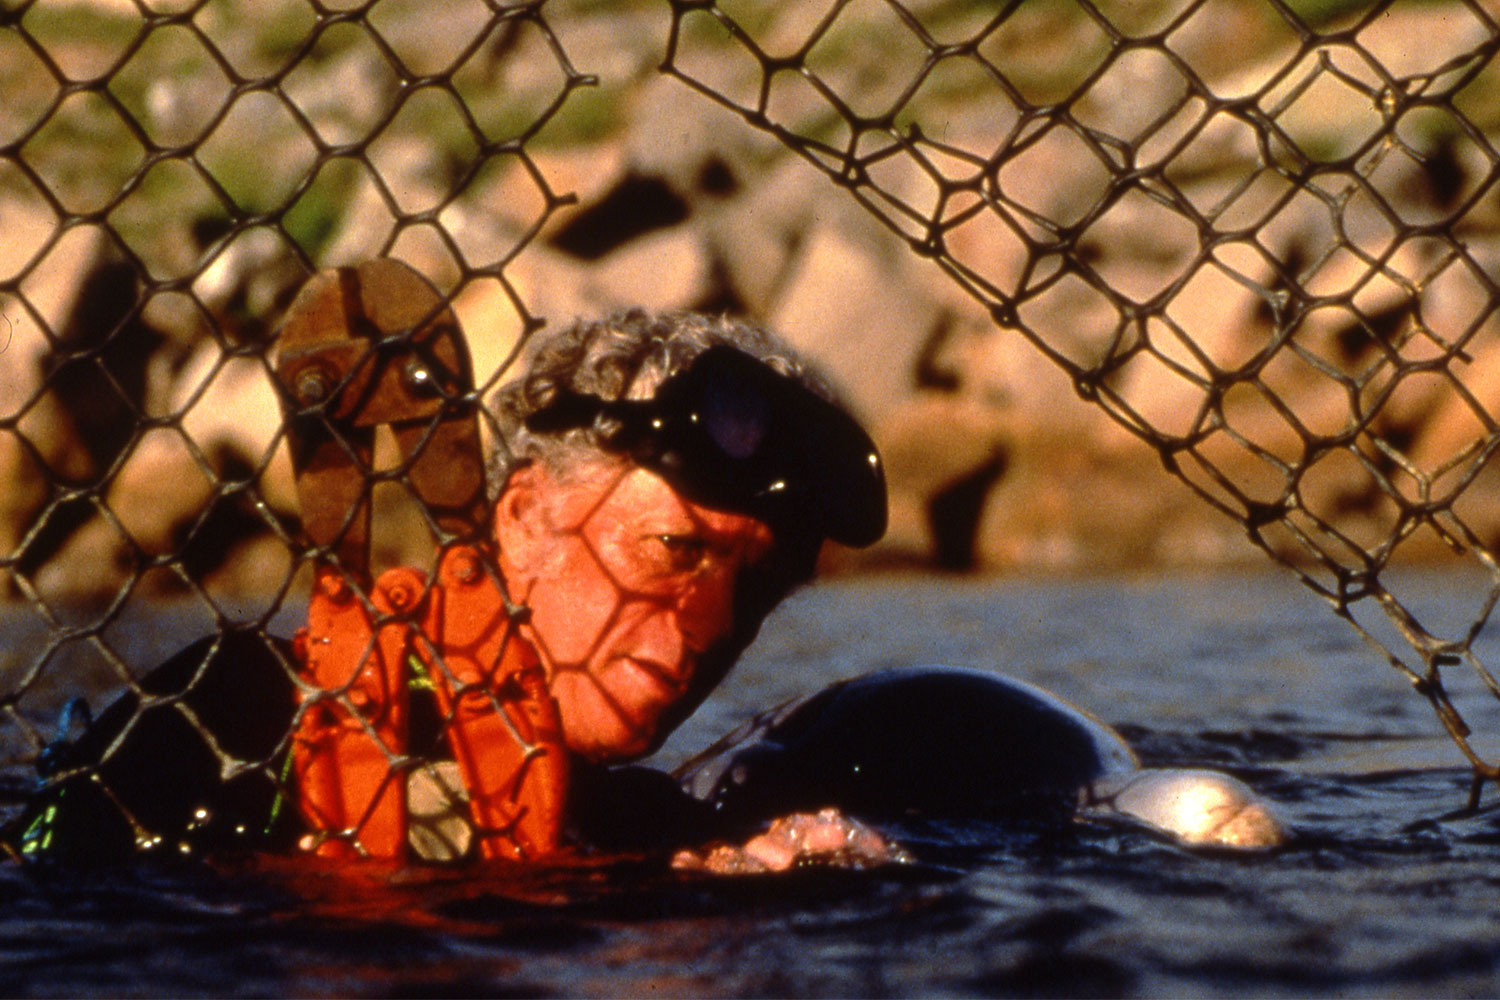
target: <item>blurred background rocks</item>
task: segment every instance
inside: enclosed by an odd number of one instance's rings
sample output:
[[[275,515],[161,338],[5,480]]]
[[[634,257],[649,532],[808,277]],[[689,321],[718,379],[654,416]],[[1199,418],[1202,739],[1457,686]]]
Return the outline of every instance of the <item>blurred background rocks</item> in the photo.
[[[834,565],[1062,571],[1255,560],[1243,528],[1163,473],[1163,455],[1081,398],[1072,378],[808,163],[660,70],[670,15],[658,0],[560,0],[484,33],[485,4],[384,1],[366,19],[317,31],[313,11],[300,1],[180,3],[192,24],[146,24],[132,0],[55,0],[29,7],[21,23],[69,79],[108,75],[106,90],[65,91],[30,42],[0,31],[0,308],[8,341],[0,371],[0,549],[17,555],[10,586],[48,598],[206,590],[214,595],[277,591],[295,568],[296,503],[264,353],[292,296],[310,271],[387,253],[408,261],[454,299],[483,382],[495,385],[533,316],[550,325],[634,305],[744,314],[780,331],[826,368],[886,453],[891,483],[891,532],[870,552],[834,554]],[[1449,112],[1412,113],[1367,182],[1295,192],[1257,160],[1266,153],[1245,117],[1223,114],[1198,127],[1183,64],[1221,96],[1254,94],[1295,59],[1296,34],[1258,0],[1213,0],[1156,46],[1132,47],[1110,63],[1111,39],[1067,0],[1042,0],[1018,10],[984,45],[1026,102],[1061,102],[1104,66],[1070,112],[1084,128],[1127,145],[1197,208],[1244,230],[1204,256],[1197,228],[1138,190],[1119,198],[1078,236],[1077,252],[1125,301],[1155,304],[1148,323],[1122,323],[1119,303],[1070,278],[1028,297],[1018,316],[1068,365],[1090,370],[1135,335],[1152,346],[1128,355],[1107,382],[1115,410],[1171,436],[1197,429],[1209,390],[1200,372],[1250,363],[1275,333],[1277,293],[1290,279],[1331,303],[1306,315],[1297,342],[1341,371],[1377,360],[1399,328],[1429,328],[1433,357],[1462,340],[1465,402],[1437,378],[1379,384],[1384,437],[1403,446],[1390,462],[1337,461],[1294,484],[1303,506],[1377,545],[1395,517],[1373,477],[1400,477],[1403,461],[1465,491],[1465,522],[1500,540],[1500,515],[1484,442],[1500,411],[1500,353],[1492,279],[1500,253],[1494,159]],[[1260,378],[1305,426],[1301,431],[1262,404],[1202,448],[1253,495],[1287,490],[1282,467],[1310,433],[1337,435],[1351,410],[1348,388],[1315,364],[1286,361]],[[1074,128],[1033,133],[997,173],[1007,202],[1066,229],[1107,197],[1113,173]],[[884,3],[854,3],[808,64],[853,106],[879,106],[918,76],[924,57]],[[1360,52],[1374,53],[1392,77],[1435,74],[1486,36],[1462,2],[1400,4],[1328,58],[1354,79],[1380,81]],[[985,156],[1016,137],[1017,103],[992,80],[960,67],[931,74],[896,122]],[[1381,125],[1380,110],[1324,72],[1305,96],[1285,87],[1255,100],[1299,149],[1358,150]],[[1015,294],[1039,264],[1017,232],[979,217],[947,232],[947,250],[1002,293]],[[771,98],[776,115],[808,133],[839,130],[802,76],[784,74]],[[722,93],[753,96],[760,70],[706,26],[692,42],[720,55],[704,64]],[[914,0],[909,6],[939,41],[967,37],[993,15],[990,6]],[[422,563],[430,546],[419,521],[393,502],[377,560]],[[747,20],[768,52],[797,43],[812,16],[799,5],[767,5]],[[1477,68],[1454,105],[1491,137],[1500,131],[1497,71]],[[1433,222],[1461,203],[1465,259],[1400,230]],[[1181,5],[1142,3],[1120,12],[1125,28],[1149,34]],[[893,168],[883,187],[920,205],[924,178]],[[1423,559],[1443,550],[1442,538],[1417,533],[1400,555]],[[451,87],[404,84],[393,57],[411,78],[451,73]],[[476,160],[480,137],[516,146]],[[1330,3],[1306,16],[1337,19],[1351,5]]]

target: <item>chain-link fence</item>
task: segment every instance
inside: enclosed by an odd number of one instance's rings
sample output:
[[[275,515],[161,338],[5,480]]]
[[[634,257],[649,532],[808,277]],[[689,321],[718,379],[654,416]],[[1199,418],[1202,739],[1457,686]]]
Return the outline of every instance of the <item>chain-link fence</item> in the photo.
[[[907,246],[1065,372],[1080,394],[1154,449],[1165,466],[1331,602],[1430,702],[1482,782],[1500,775],[1453,705],[1454,667],[1467,663],[1483,692],[1500,688],[1474,649],[1500,593],[1500,509],[1493,504],[1500,377],[1494,270],[1500,255],[1500,203],[1496,199],[1500,24],[1474,0],[1363,3],[1215,0],[1119,5],[1084,0],[751,2],[464,3],[171,0],[6,3],[0,16],[0,219],[0,311],[7,340],[0,431],[0,562],[12,597],[0,693],[4,750],[16,761],[41,755],[69,698],[128,689],[146,706],[161,700],[136,679],[168,650],[152,646],[163,614],[181,631],[261,635],[297,625],[313,559],[302,535],[267,352],[292,294],[314,270],[389,255],[409,262],[450,300],[475,352],[477,396],[493,388],[549,303],[579,304],[515,274],[542,234],[586,262],[621,241],[614,229],[657,230],[681,217],[682,202],[656,179],[629,174],[608,198],[566,223],[568,168],[552,151],[607,135],[621,105],[606,70],[693,101],[692,87],[811,162]],[[1462,621],[1434,621],[1398,591],[1387,568],[1408,556],[1473,565],[1479,585]],[[422,515],[376,538],[377,563],[432,562]],[[710,162],[690,180],[712,198],[773,161]],[[661,61],[663,76],[617,60],[608,25]],[[570,61],[572,22],[587,19],[590,61]],[[702,293],[695,304],[744,308],[744,296]],[[401,523],[400,475],[390,502],[379,523]],[[843,351],[867,350],[851,329]]]

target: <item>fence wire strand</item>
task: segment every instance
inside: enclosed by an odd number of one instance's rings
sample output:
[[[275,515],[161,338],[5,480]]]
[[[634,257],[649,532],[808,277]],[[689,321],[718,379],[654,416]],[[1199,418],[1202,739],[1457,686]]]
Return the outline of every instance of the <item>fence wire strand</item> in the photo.
[[[1465,665],[1492,696],[1500,685],[1475,648],[1500,598],[1500,520],[1482,499],[1500,484],[1500,322],[1497,318],[1500,24],[1479,1],[1356,3],[1214,0],[1128,4],[1075,0],[970,4],[920,0],[831,0],[802,4],[671,0],[660,70],[793,150],[1069,376],[1078,393],[1156,451],[1163,465],[1332,605],[1429,703],[1482,784],[1500,777],[1449,694],[1450,671]],[[168,593],[179,621],[261,635],[295,620],[310,560],[286,486],[282,427],[243,439],[218,416],[254,400],[275,420],[267,349],[292,294],[316,269],[387,255],[409,260],[470,316],[501,315],[478,339],[499,345],[478,371],[480,396],[500,380],[525,339],[542,325],[507,270],[572,198],[554,190],[535,152],[594,78],[572,65],[546,0],[441,5],[287,0],[262,7],[217,0],[145,0],[96,4],[6,0],[0,7],[0,186],[9,245],[0,256],[0,311],[8,354],[0,417],[0,468],[7,484],[0,550],[16,638],[0,666],[0,745],[17,761],[42,754],[66,699],[80,691],[132,690],[143,710],[162,701],[137,679],[163,654],[138,632]],[[1470,620],[1440,627],[1412,608],[1386,570],[1409,554],[1436,551],[1478,568],[1485,582]],[[56,567],[79,552],[100,554],[103,604],[74,601]],[[154,523],[135,500],[165,486],[192,495],[197,511],[185,526]],[[1417,23],[1428,32],[1416,56],[1390,40]],[[272,764],[239,760],[219,749],[227,770]],[[398,469],[383,485],[411,492]]]

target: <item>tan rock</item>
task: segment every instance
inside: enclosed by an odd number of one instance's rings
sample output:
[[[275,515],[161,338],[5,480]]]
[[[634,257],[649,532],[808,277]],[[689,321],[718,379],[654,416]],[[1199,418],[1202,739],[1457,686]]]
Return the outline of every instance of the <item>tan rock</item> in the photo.
[[[695,222],[702,228],[709,251],[726,266],[732,284],[752,315],[769,315],[799,266],[799,250],[809,231],[810,221],[825,203],[847,197],[829,184],[808,164],[792,157],[784,157],[740,179],[747,187],[726,202],[710,198],[699,198]]]
[[[819,225],[806,239],[786,291],[769,318],[769,324],[818,361],[846,391],[857,414],[872,416],[887,412],[914,390],[915,368],[921,338],[938,319],[937,308],[911,288],[896,285],[875,255],[831,226]]]
[[[298,509],[289,453],[284,440],[278,436],[282,423],[281,409],[265,363],[253,357],[223,358],[216,343],[208,342],[200,346],[183,370],[173,402],[173,411],[181,414],[181,430],[207,455],[229,454],[251,468],[261,470],[257,483],[261,496],[275,510],[290,514]]]
[[[0,198],[0,230],[6,234],[5,240],[0,243],[0,278],[8,280],[17,274],[45,244],[57,225],[57,218],[37,196],[27,199],[8,194]]]
[[[732,113],[707,100],[695,100],[679,80],[656,75],[633,89],[627,106],[631,124],[623,138],[626,159],[635,172],[663,178],[684,195],[698,190],[705,165],[714,158],[729,164],[748,164],[778,153],[774,140],[744,127]]]
[[[1451,470],[1457,475],[1445,475],[1439,479],[1438,495],[1446,494],[1458,485],[1458,480],[1483,454],[1481,450],[1492,434],[1485,421],[1500,422],[1500,342],[1500,331],[1491,319],[1488,337],[1479,338],[1480,348],[1470,353],[1468,361],[1454,361],[1452,368],[1470,394],[1472,400],[1452,391],[1430,393],[1432,408],[1410,450],[1412,461],[1428,473]],[[1431,378],[1437,388],[1446,388],[1446,379]]]
[[[1100,411],[1086,411],[1092,420],[1070,430],[1055,428],[1048,421],[1019,423],[1012,428],[1014,443],[1007,472],[991,492],[979,524],[977,552],[981,567],[992,569],[1032,569],[1065,570],[1136,567],[1164,562],[1181,563],[1238,558],[1244,554],[1243,528],[1217,514],[1165,474],[1155,453],[1140,441],[1122,434]]]
[[[689,228],[681,226],[645,234],[628,242],[601,260],[591,273],[588,292],[602,312],[612,312],[624,307],[637,306],[657,311],[684,309],[704,298],[709,290],[709,263],[697,235]]]
[[[14,432],[0,433],[0,545],[6,553],[14,552],[48,494],[50,479],[82,480],[93,473],[92,461],[76,435],[73,424],[53,393],[43,391],[43,365],[53,346],[42,326],[55,336],[64,329],[87,275],[100,261],[105,249],[104,235],[97,227],[79,226],[63,235],[20,285],[19,294],[0,295],[0,416],[21,416]]]
[[[1494,31],[1489,24],[1461,4],[1443,4],[1423,5],[1397,4],[1369,21],[1357,35],[1358,43],[1395,79],[1400,80],[1438,72],[1491,39]]]
[[[579,205],[588,205],[602,198],[625,174],[628,161],[623,145],[617,141],[605,141],[584,146],[558,148],[550,147],[529,150],[528,155],[555,195],[573,195]],[[506,172],[493,197],[495,210],[516,218],[516,205],[533,209],[520,217],[529,218],[537,217],[537,184],[526,171],[513,168]],[[555,213],[540,236],[544,240],[555,233],[558,227],[566,224],[577,208]]]
[[[16,551],[30,525],[30,520],[46,500],[47,490],[43,475],[32,459],[30,452],[13,432],[2,432],[0,436],[0,484],[4,484],[0,489],[0,550],[9,555]],[[10,596],[12,582],[9,575],[0,576],[0,596]]]
[[[873,435],[885,461],[890,487],[890,526],[880,548],[887,553],[931,561],[939,555],[950,564],[961,562],[958,548],[975,534],[982,502],[973,505],[974,524],[943,522],[944,512],[933,504],[947,490],[972,477],[981,495],[1004,471],[1011,437],[1002,411],[973,398],[929,391],[901,404],[874,425]]]
[[[873,434],[884,458],[889,476],[900,480],[902,487],[923,494],[932,492],[989,460],[995,453],[1011,443],[1013,435],[1001,410],[972,398],[947,393],[925,392],[906,401],[873,425]]]
[[[207,573],[203,583],[208,593],[243,621],[250,621],[271,610],[265,603],[273,596],[281,593],[290,576],[294,578],[287,591],[293,594],[305,594],[311,585],[311,563],[297,563],[285,544],[274,535],[262,534],[245,539],[232,547],[220,565]],[[302,611],[298,608],[294,619],[299,625],[303,617]]]
[[[205,510],[217,493],[209,474],[195,458],[182,434],[169,428],[155,428],[143,434],[109,487],[106,502],[134,544],[150,556],[171,554],[179,545],[181,531]]]
[[[506,367],[519,343],[525,325],[513,300],[498,280],[486,278],[469,282],[452,301],[452,307],[466,338],[471,357],[476,385],[482,387],[492,383],[497,376],[503,379],[508,371]],[[533,300],[528,281],[523,275],[507,274],[512,287],[523,303]]]
[[[118,529],[99,516],[82,524],[35,572],[32,582],[42,599],[50,603],[106,599],[118,593],[127,583],[137,568]]]

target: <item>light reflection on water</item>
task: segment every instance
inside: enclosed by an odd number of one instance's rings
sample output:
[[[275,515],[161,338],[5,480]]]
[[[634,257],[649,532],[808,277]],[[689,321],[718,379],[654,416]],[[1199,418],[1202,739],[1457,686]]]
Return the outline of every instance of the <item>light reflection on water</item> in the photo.
[[[1149,762],[1225,766],[1277,801],[1300,837],[1273,856],[1196,855],[1129,831],[1085,828],[1076,838],[1022,838],[987,826],[912,826],[899,832],[922,861],[915,868],[873,873],[810,871],[778,878],[719,881],[671,876],[658,858],[624,859],[520,876],[492,871],[358,872],[351,878],[282,859],[210,875],[197,868],[31,877],[0,867],[0,993],[37,995],[110,994],[865,995],[1371,995],[1500,992],[1499,815],[1438,819],[1463,803],[1469,775],[1424,703],[1313,597],[1281,575],[1252,575],[1041,581],[882,577],[822,584],[801,594],[770,621],[745,663],[657,757],[664,767],[678,762],[758,710],[841,678],[888,666],[942,662],[993,669],[1045,686],[1124,730]],[[116,629],[127,657],[168,651],[193,624],[165,617],[144,630]],[[1463,580],[1414,573],[1408,591],[1435,605],[1475,602]],[[1465,692],[1462,703],[1480,735],[1500,732],[1494,709]]]

